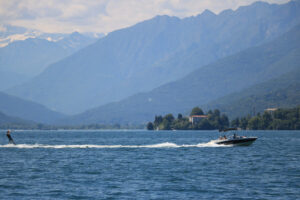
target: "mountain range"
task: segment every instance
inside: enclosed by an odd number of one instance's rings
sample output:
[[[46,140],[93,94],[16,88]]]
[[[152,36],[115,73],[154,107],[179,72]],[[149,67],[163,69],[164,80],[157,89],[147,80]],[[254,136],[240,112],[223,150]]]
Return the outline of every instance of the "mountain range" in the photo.
[[[4,47],[0,48],[0,90],[4,90],[14,86],[22,83],[32,78],[40,73],[49,65],[72,54],[82,48],[96,41],[96,38],[93,38],[82,35],[77,32],[75,32],[69,35],[65,35],[63,39],[56,41],[49,41],[45,39],[37,38],[29,38],[25,40],[16,41],[11,43]]]
[[[53,41],[55,42],[63,39],[67,37],[69,37],[70,33],[48,33],[39,31],[39,30],[27,28],[20,26],[15,26],[8,24],[2,24],[1,22],[0,27],[0,47],[4,47],[13,42],[25,40],[30,38],[45,39],[49,41]],[[104,34],[102,33],[97,33],[85,32],[81,34],[89,38],[100,38],[104,36]]]
[[[1,112],[0,113],[0,126],[6,125],[7,126],[12,125],[16,126],[14,125],[21,125],[23,126],[35,124],[33,122],[24,120],[19,118],[15,117],[8,116]]]
[[[30,101],[21,99],[17,97],[6,94],[2,92],[0,92],[0,111],[3,115],[4,114],[13,118],[18,118],[19,120],[24,119],[26,119],[23,121],[31,121],[48,124],[53,123],[58,120],[63,118],[67,116],[60,113],[52,111],[48,109],[44,106]]]
[[[49,66],[39,75],[24,84],[11,88],[7,92],[22,98],[38,102],[54,110],[70,114],[75,114],[97,106],[120,100],[140,92],[150,91],[155,88],[160,87],[152,91],[156,96],[143,94],[135,96],[136,105],[130,104],[128,110],[133,111],[143,107],[145,99],[153,104],[158,95],[163,95],[158,99],[169,102],[169,98],[178,103],[186,103],[186,108],[180,107],[172,103],[167,104],[165,108],[159,106],[150,113],[144,113],[141,120],[148,119],[154,113],[163,113],[168,110],[176,112],[186,110],[193,103],[205,103],[213,99],[259,82],[267,72],[272,72],[268,78],[275,77],[284,72],[276,67],[276,72],[269,71],[259,74],[255,80],[248,80],[236,87],[229,89],[234,82],[227,77],[226,81],[231,82],[226,88],[206,92],[204,85],[209,81],[209,87],[215,87],[215,82],[224,77],[220,74],[224,68],[223,64],[232,66],[236,64],[246,68],[248,63],[242,63],[243,55],[238,55],[240,59],[234,60],[234,56],[203,68],[204,66],[217,60],[236,53],[247,48],[267,42],[282,34],[300,22],[300,1],[292,1],[286,4],[281,5],[258,2],[248,6],[241,7],[235,11],[229,10],[224,11],[217,15],[207,10],[198,16],[181,19],[175,17],[161,16],[142,22],[131,27],[112,32],[105,37],[67,57]],[[249,61],[253,67],[248,73],[253,73],[260,64],[257,59],[266,59],[261,62],[270,66],[273,61],[258,54],[255,48],[247,52],[254,57],[246,56],[245,60]],[[195,91],[205,91],[200,99],[193,99],[199,96],[189,96],[187,101],[183,94]],[[109,106],[104,106],[100,113],[95,111],[95,118],[105,116],[109,110]],[[164,84],[184,77],[195,69],[199,69],[178,82],[159,87]],[[114,122],[119,119],[116,115],[119,111],[113,109],[108,116],[114,116]],[[174,96],[179,89],[184,89],[182,95]],[[273,52],[277,56],[281,56],[280,52]],[[215,76],[208,79],[207,74]],[[202,76],[202,81],[198,82],[194,79],[200,80]],[[238,76],[238,72],[231,71]],[[123,102],[130,101],[126,98]],[[139,104],[139,98],[143,99]],[[279,60],[275,57],[274,62]]]
[[[69,118],[61,122],[67,124],[74,124],[83,123],[87,124],[94,123],[145,123],[152,120],[155,115],[161,115],[169,113],[175,114],[188,112],[189,110],[198,105],[203,105],[227,95],[245,90],[244,95],[230,95],[224,100],[227,104],[223,104],[228,107],[239,108],[239,96],[256,95],[260,95],[267,94],[274,89],[281,90],[290,86],[287,84],[294,84],[293,88],[299,88],[299,81],[295,81],[298,77],[295,72],[293,78],[286,80],[286,84],[281,84],[286,77],[279,77],[294,70],[299,70],[300,65],[300,24],[290,31],[267,43],[254,47],[248,49],[222,59],[198,69],[181,79],[161,86],[149,92],[137,94],[119,102],[111,103]],[[253,86],[256,88],[265,88],[262,90],[258,90],[246,89]],[[209,107],[217,106],[220,99]],[[274,84],[279,80],[273,78],[280,78],[278,84]],[[266,81],[273,79],[271,83]],[[237,108],[234,112],[240,112]],[[245,102],[242,106],[247,106]],[[223,105],[222,109],[226,110]],[[267,106],[266,104],[261,106]],[[255,86],[257,84],[261,85]]]

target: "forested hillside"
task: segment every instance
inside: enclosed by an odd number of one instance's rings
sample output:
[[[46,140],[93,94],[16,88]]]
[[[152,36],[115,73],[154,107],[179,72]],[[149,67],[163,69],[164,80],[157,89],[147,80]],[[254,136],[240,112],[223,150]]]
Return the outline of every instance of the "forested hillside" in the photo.
[[[225,97],[218,99],[202,107],[206,109],[218,108],[228,115],[231,118],[239,117],[248,115],[252,115],[256,113],[261,112],[268,108],[280,108],[278,107],[287,108],[294,107],[300,104],[300,64],[299,68],[287,74],[283,75],[278,78],[273,79],[251,87],[239,92],[225,96]]]

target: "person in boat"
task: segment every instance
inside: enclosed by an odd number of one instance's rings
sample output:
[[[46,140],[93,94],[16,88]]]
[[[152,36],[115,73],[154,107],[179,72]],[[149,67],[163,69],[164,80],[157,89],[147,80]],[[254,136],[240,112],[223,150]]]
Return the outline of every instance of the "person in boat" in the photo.
[[[10,132],[12,131],[8,130],[7,131],[6,136],[7,136],[9,140],[9,144],[14,144],[15,146],[15,143],[11,136]]]
[[[220,136],[219,139],[220,140],[226,140],[227,138],[225,134],[224,136]]]
[[[235,133],[234,132],[233,139],[237,139],[237,134]]]

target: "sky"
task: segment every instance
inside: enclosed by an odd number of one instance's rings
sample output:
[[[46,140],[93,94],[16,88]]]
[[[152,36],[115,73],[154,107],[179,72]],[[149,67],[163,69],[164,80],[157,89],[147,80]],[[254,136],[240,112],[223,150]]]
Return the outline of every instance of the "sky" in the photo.
[[[163,15],[176,16],[181,18],[198,15],[206,9],[210,10],[217,14],[226,9],[236,9],[240,6],[249,5],[257,0],[0,0],[0,31],[5,31],[5,25],[19,26],[37,30],[42,32],[53,33],[70,33],[75,31],[82,32],[108,33],[114,30],[127,27],[158,15]],[[263,0],[270,3],[285,3],[290,0]]]

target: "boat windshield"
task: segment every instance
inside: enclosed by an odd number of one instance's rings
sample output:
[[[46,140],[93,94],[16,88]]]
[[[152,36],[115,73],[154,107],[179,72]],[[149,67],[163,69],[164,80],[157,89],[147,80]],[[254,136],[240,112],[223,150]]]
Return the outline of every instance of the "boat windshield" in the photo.
[[[219,137],[219,140],[225,140],[229,139],[230,140],[235,139],[239,139],[246,138],[246,136],[240,136],[235,133],[232,135],[228,136],[224,135]]]

